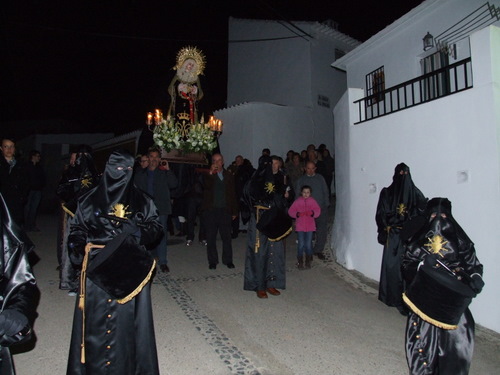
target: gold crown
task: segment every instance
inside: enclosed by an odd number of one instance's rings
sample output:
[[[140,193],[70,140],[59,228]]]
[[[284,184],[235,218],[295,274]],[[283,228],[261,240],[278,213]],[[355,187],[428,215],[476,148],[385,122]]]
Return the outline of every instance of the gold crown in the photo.
[[[177,116],[179,120],[190,120],[190,115],[189,113],[181,112],[183,113],[178,113]]]
[[[172,68],[175,70],[179,70],[187,59],[193,59],[196,63],[196,75],[203,75],[204,70],[206,65],[206,58],[202,51],[196,47],[190,46],[186,46],[181,49],[177,54],[176,61],[176,65]]]

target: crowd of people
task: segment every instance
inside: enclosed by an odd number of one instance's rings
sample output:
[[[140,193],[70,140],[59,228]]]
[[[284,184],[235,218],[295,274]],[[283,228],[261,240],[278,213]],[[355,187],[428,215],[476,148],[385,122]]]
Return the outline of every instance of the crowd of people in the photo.
[[[100,373],[106,369],[114,373],[159,373],[151,305],[150,282],[158,265],[158,272],[169,273],[167,239],[176,229],[186,238],[185,245],[192,246],[198,225],[198,239],[206,248],[208,268],[216,271],[219,261],[229,269],[234,268],[232,240],[244,232],[247,238],[244,269],[243,290],[255,292],[259,299],[280,295],[286,287],[285,255],[288,237],[294,230],[297,234],[297,269],[310,270],[314,256],[323,260],[327,234],[328,209],[332,195],[334,161],[326,147],[310,145],[300,153],[290,150],[285,159],[264,148],[256,166],[239,154],[227,168],[222,153],[212,154],[208,167],[171,163],[161,157],[161,150],[151,147],[146,154],[134,156],[124,149],[112,152],[102,173],[97,172],[89,145],[81,145],[71,153],[69,163],[62,172],[57,191],[61,204],[57,252],[60,274],[60,289],[67,290],[69,295],[77,295],[68,365],[68,374]],[[428,199],[413,183],[408,165],[401,163],[396,166],[392,184],[381,191],[375,217],[378,230],[378,241],[383,247],[378,299],[407,317],[406,338],[406,355],[411,374],[438,373],[468,374],[474,341],[474,320],[467,306],[483,287],[483,267],[476,256],[474,245],[452,215],[451,202],[445,198]],[[32,150],[26,162],[16,159],[15,144],[12,139],[3,139],[1,144],[0,173],[0,228],[3,232],[2,277],[11,280],[1,292],[3,301],[0,316],[0,362],[14,374],[9,345],[29,339],[36,312],[38,291],[29,260],[33,245],[25,233],[37,230],[36,216],[45,183],[40,151]],[[221,257],[217,248],[217,235],[223,240]]]

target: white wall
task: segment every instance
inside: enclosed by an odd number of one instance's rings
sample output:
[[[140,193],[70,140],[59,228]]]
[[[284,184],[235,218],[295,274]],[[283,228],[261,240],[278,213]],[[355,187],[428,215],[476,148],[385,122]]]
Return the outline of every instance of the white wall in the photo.
[[[245,102],[266,102],[285,105],[311,106],[311,89],[310,78],[311,63],[308,41],[298,37],[285,27],[276,21],[246,20],[229,18],[228,76],[228,93],[227,102],[229,107]],[[305,23],[300,23],[300,27],[309,30],[310,26]],[[274,38],[284,38],[275,40],[268,40]]]
[[[214,112],[215,116],[224,122],[223,134],[219,138],[220,149],[225,158],[226,167],[240,154],[251,161],[255,168],[263,148],[269,148],[272,154],[284,157],[289,149],[298,150],[304,149],[307,145],[315,140],[315,126],[312,119],[310,108],[281,106],[267,103],[243,103],[245,104]]]
[[[224,121],[224,132],[220,139],[222,151],[232,160],[236,155],[241,154],[256,163],[263,147],[271,148],[272,153],[283,156],[291,149],[299,152],[311,143],[317,145],[324,143],[334,154],[333,107],[346,89],[346,73],[333,69],[330,65],[334,59],[336,48],[346,52],[352,50],[359,42],[325,25],[314,22],[293,22],[312,37],[301,38],[276,21],[236,19],[229,18],[228,108],[215,113]],[[318,95],[328,99],[329,106],[318,105]],[[242,138],[246,143],[240,146]]]
[[[403,17],[367,41],[346,60],[349,72],[347,81],[348,87],[366,89],[365,76],[379,67],[384,66],[385,80],[385,87],[387,88],[421,75],[420,59],[437,51],[435,48],[424,52],[422,39],[429,32],[435,37],[444,32],[458,22],[481,6],[485,4],[485,0],[429,0],[416,7],[411,13],[411,18]],[[466,39],[457,43],[457,58],[462,59],[469,56],[468,44]],[[490,3],[500,7],[500,0],[491,0]],[[455,61],[450,57],[450,62]],[[481,17],[486,17],[483,13]],[[497,20],[496,25],[500,24]]]
[[[402,161],[410,166],[413,181],[427,197],[448,197],[452,203],[454,216],[475,243],[478,258],[484,265],[484,278],[486,285],[482,293],[473,301],[471,308],[478,323],[500,333],[500,300],[498,296],[500,287],[500,254],[498,248],[500,241],[500,165],[499,161],[500,119],[500,28],[490,27],[471,35],[472,62],[474,85],[472,89],[357,125],[352,125],[357,109],[351,103],[364,96],[363,90],[349,89],[335,109],[334,114],[336,120],[335,145],[337,151],[336,166],[337,196],[336,219],[333,231],[333,246],[339,262],[350,269],[356,269],[372,279],[379,280],[382,247],[376,241],[375,211],[381,188],[390,184],[395,166]],[[461,171],[467,171],[468,182],[461,182]],[[377,190],[370,191],[375,185]]]

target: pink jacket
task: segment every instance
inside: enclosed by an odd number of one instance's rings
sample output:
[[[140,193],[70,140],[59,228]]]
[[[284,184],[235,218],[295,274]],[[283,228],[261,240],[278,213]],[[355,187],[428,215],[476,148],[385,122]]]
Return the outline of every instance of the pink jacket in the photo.
[[[319,217],[321,213],[320,207],[314,198],[310,197],[306,199],[299,197],[294,202],[290,208],[289,207],[288,213],[291,217],[296,219],[296,231],[305,232],[311,232],[316,230],[315,218]]]

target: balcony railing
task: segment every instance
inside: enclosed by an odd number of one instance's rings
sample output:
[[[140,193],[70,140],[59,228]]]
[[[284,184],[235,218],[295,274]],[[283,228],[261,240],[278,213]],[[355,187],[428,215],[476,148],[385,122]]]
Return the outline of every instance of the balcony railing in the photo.
[[[400,84],[353,102],[358,105],[359,119],[355,124],[357,124],[402,110],[434,100],[472,88],[472,75],[471,58],[468,58]]]

